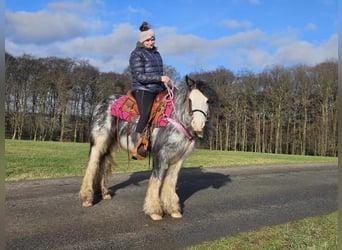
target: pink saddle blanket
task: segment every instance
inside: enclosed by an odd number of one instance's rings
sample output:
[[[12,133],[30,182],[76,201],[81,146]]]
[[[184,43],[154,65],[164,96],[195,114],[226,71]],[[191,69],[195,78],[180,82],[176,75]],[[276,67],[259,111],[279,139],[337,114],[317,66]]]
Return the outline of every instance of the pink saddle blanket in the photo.
[[[138,119],[140,117],[139,113],[137,113],[134,111],[128,112],[122,108],[124,103],[128,98],[127,94],[117,99],[111,106],[111,115],[114,116],[131,123],[135,123]],[[171,114],[173,109],[173,100],[172,102],[171,100],[166,102],[166,106],[164,112],[164,114],[159,116],[158,118],[158,122],[157,126],[161,127],[165,127],[168,123],[167,117],[170,117]]]

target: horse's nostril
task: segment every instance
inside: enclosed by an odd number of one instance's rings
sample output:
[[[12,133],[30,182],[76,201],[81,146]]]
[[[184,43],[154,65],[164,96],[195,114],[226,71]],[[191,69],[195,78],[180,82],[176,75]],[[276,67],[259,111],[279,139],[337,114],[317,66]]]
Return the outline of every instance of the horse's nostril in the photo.
[[[197,130],[202,130],[205,124],[205,122],[201,119],[196,119],[192,120],[191,124],[192,128],[196,131]]]
[[[203,138],[203,131],[196,131],[196,134],[199,138]]]

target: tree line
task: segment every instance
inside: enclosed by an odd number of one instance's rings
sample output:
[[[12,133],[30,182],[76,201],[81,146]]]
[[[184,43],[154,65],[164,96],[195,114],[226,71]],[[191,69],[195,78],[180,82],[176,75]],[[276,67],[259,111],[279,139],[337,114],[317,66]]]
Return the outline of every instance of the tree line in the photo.
[[[265,69],[258,74],[247,70],[235,74],[222,66],[212,71],[194,72],[190,74],[194,78],[204,80],[213,84],[219,96],[219,107],[213,114],[214,129],[208,138],[200,143],[200,147],[216,150],[231,150],[272,153],[330,156],[337,156],[337,89],[338,69],[336,61],[327,61],[314,66],[298,65],[290,67],[274,66]],[[89,120],[96,104],[103,98],[111,94],[124,94],[130,89],[131,79],[128,68],[121,74],[113,72],[101,72],[87,61],[74,59],[53,57],[37,58],[27,55],[16,57],[5,53],[5,119],[6,139],[51,140],[85,142],[89,141]],[[166,73],[177,82],[181,81],[180,74],[171,66],[165,66]]]

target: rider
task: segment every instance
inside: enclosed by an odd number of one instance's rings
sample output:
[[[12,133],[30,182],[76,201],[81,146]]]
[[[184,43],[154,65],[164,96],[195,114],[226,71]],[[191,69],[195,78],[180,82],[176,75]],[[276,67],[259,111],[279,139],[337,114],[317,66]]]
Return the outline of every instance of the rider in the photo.
[[[148,22],[143,22],[140,27],[140,38],[136,45],[136,47],[131,53],[129,62],[132,78],[132,85],[131,90],[133,95],[137,102],[140,117],[136,127],[137,138],[140,138],[147,124],[152,105],[155,98],[158,93],[162,92],[166,89],[165,84],[170,83],[170,78],[163,73],[163,62],[160,54],[155,46],[155,34],[154,30],[150,28]],[[136,154],[137,150],[142,157],[146,157],[147,153],[144,149],[140,139],[138,142],[133,151],[133,159],[138,159]]]

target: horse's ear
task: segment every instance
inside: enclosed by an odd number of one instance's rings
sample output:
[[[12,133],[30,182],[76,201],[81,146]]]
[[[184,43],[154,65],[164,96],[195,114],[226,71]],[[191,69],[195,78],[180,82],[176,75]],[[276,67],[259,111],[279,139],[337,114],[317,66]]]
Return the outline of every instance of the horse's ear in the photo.
[[[185,78],[188,88],[189,86],[189,88],[196,87],[196,85],[195,81],[188,76],[187,74]]]

